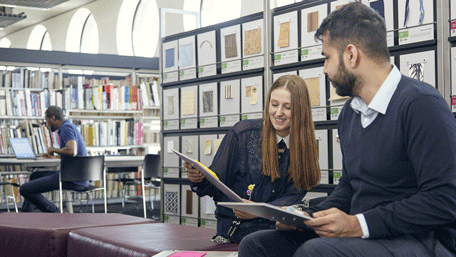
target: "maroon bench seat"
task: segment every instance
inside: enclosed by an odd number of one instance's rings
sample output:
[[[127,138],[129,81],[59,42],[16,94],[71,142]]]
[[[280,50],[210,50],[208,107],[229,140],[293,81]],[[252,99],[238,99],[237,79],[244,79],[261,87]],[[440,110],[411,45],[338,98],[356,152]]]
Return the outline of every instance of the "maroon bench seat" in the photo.
[[[66,256],[67,252],[68,235],[73,229],[106,226],[138,224],[143,224],[156,222],[153,220],[118,214],[80,213],[76,214],[64,213],[0,213],[0,256],[43,257]]]
[[[215,234],[215,230],[207,228],[163,223],[156,223],[154,224],[144,224],[121,226],[106,227],[79,229],[72,231],[69,236],[68,245],[68,257],[81,257],[108,256],[112,257],[139,256],[152,256],[166,250],[212,251],[238,251],[238,244],[226,244],[210,242],[210,238]]]

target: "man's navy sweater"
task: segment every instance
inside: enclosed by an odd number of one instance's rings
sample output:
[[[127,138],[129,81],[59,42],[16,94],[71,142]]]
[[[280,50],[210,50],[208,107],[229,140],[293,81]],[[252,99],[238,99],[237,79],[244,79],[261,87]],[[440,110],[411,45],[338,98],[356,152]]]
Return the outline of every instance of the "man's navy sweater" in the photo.
[[[360,114],[355,112],[350,106],[351,98],[345,105],[339,117],[338,128],[343,158],[343,171],[339,184],[329,198],[319,205],[309,209],[309,213],[334,207],[352,215],[360,213],[364,214],[369,230],[370,238],[389,238],[404,234],[420,235],[433,231],[436,238],[456,254],[456,120],[445,101],[436,89],[424,83],[403,76],[389,104],[385,115],[379,114],[367,128],[362,128]]]

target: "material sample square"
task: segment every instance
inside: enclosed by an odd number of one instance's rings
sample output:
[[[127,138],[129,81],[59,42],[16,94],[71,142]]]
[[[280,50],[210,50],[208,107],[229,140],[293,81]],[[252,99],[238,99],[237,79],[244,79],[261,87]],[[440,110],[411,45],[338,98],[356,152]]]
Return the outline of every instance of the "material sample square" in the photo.
[[[165,192],[165,210],[167,213],[176,214],[177,216],[178,212],[178,192]]]
[[[318,11],[314,11],[316,12],[307,13],[307,32],[312,32],[317,30],[319,25],[319,13]]]
[[[290,22],[285,22],[280,24],[280,30],[279,34],[278,47],[282,48],[287,47],[289,46],[289,42],[290,26]]]
[[[207,92],[203,92],[203,113],[206,113],[213,112],[213,91],[205,91]]]
[[[261,28],[256,28],[258,29],[248,30],[250,31],[245,31],[245,40],[244,51],[244,55],[250,55],[257,54],[261,52]]]
[[[174,113],[174,96],[168,96],[168,115],[173,115]]]
[[[165,52],[165,68],[170,68],[174,66],[174,48],[170,48],[172,49],[167,49]]]
[[[225,99],[233,99],[233,89],[234,91],[233,85],[226,85],[225,88]]]
[[[195,90],[189,90],[187,91],[183,91],[182,94],[182,115],[191,115],[195,114]]]
[[[187,67],[192,65],[193,63],[193,46],[190,42],[190,44],[188,44],[180,46],[179,51],[179,66],[182,67]]]
[[[236,35],[234,32],[233,34],[227,35],[225,37],[225,57],[228,58],[233,58],[238,56],[237,52],[237,48]]]
[[[311,78],[305,79],[306,84],[309,91],[309,95],[311,103],[311,106],[319,106],[320,104],[320,78],[318,77],[314,77],[316,78]]]

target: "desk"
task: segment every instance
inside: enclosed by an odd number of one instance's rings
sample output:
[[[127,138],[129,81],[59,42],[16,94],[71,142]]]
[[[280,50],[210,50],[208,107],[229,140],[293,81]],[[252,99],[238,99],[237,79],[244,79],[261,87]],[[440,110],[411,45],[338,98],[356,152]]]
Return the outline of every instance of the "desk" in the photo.
[[[0,165],[21,165],[22,169],[29,167],[58,167],[60,164],[60,158],[52,159],[25,159],[27,160],[12,158],[0,158]],[[105,156],[105,168],[116,167],[139,167],[143,165],[144,160],[145,156]],[[145,204],[145,198],[143,194],[143,200],[144,214],[146,217]],[[15,174],[12,172],[4,172],[1,174]]]
[[[60,165],[60,158],[52,159],[28,159],[22,160],[24,159],[8,158],[0,158],[0,165],[20,165],[23,167],[56,167]],[[131,167],[138,166],[138,167],[142,165],[144,161],[144,156],[105,156],[105,167],[109,168],[110,167]]]

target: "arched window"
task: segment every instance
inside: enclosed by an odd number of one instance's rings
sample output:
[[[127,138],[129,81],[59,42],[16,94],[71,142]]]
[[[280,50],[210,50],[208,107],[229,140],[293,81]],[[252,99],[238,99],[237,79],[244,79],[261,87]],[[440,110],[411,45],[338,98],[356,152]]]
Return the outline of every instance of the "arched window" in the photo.
[[[3,48],[11,48],[12,46],[12,45],[11,41],[7,38],[2,38],[0,41],[0,47]]]
[[[118,17],[116,35],[118,54],[123,55],[149,57],[153,57],[155,54],[159,39],[159,17],[158,8],[155,0],[123,0]]]
[[[66,41],[66,51],[71,52],[93,53],[94,54],[98,53],[99,45],[99,40],[98,27],[94,17],[91,13],[87,8],[82,8],[76,11],[71,20],[68,29]]]
[[[241,0],[232,0],[228,1],[224,0],[202,0],[201,11],[201,23],[202,27],[207,26],[235,19],[240,17],[241,13]]]
[[[41,25],[36,25],[33,29],[29,37],[27,44],[27,49],[36,50],[46,50],[50,51],[52,50],[52,46],[50,37],[48,32],[45,26]]]

